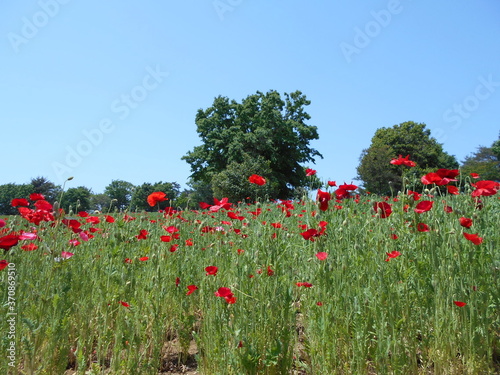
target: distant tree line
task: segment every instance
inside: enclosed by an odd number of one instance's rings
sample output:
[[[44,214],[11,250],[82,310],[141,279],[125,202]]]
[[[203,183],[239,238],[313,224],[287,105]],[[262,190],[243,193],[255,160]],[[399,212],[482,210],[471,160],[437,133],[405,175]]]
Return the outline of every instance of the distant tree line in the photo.
[[[196,209],[200,201],[212,201],[213,194],[210,186],[194,183],[189,183],[189,188],[182,191],[179,184],[175,182],[161,182],[152,183],[146,182],[137,186],[129,182],[121,180],[114,180],[105,188],[103,193],[93,193],[91,189],[85,186],[70,187],[63,190],[61,186],[55,184],[44,177],[31,178],[29,183],[21,184],[11,183],[0,185],[0,215],[14,215],[18,213],[18,209],[10,204],[14,198],[24,198],[29,199],[30,194],[35,193],[42,194],[48,202],[53,203],[58,202],[60,208],[64,209],[66,213],[84,211],[90,212],[95,211],[104,212],[129,211],[155,211],[169,207],[177,209]],[[147,202],[148,195],[157,191],[164,192],[169,199],[152,208]]]

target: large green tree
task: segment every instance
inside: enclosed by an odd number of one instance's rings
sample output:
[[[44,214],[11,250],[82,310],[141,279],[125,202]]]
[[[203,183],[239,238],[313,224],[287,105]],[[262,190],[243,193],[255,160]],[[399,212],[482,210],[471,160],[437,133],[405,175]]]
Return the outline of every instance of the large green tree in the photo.
[[[481,179],[500,181],[500,139],[492,143],[491,147],[479,146],[476,152],[466,157],[464,161],[462,161],[461,170],[463,175],[468,175],[471,173],[475,173],[479,174]]]
[[[391,159],[396,158],[400,155],[410,155],[410,159],[416,162],[418,166],[406,171],[407,175],[417,181],[424,172],[439,168],[455,169],[459,167],[455,157],[445,152],[440,144],[431,135],[425,124],[409,121],[387,128],[378,128],[371,141],[370,147],[362,151],[358,168],[357,166],[358,179],[362,181],[364,189],[377,194],[391,194],[402,189],[402,171],[407,167],[390,164]]]
[[[216,176],[231,166],[242,164],[249,159],[269,161],[270,171],[266,178],[276,184],[276,198],[289,198],[296,187],[304,186],[306,182],[303,163],[314,162],[316,157],[323,157],[320,153],[309,145],[311,141],[319,138],[316,126],[305,124],[311,118],[304,108],[311,102],[299,91],[284,95],[283,99],[278,92],[273,90],[266,93],[259,92],[244,99],[240,103],[221,96],[215,98],[212,106],[204,110],[200,108],[196,116],[197,131],[202,141],[202,145],[196,147],[182,158],[191,165],[191,178],[195,181],[202,181],[206,183],[212,183],[215,176],[217,182],[221,178]],[[248,185],[245,178],[238,182],[237,190],[241,192]],[[247,170],[245,175],[257,174],[257,170]]]
[[[135,186],[131,183],[126,181],[120,180],[113,180],[109,185],[105,187],[104,193],[113,201],[114,205],[118,210],[123,210],[129,207]]]

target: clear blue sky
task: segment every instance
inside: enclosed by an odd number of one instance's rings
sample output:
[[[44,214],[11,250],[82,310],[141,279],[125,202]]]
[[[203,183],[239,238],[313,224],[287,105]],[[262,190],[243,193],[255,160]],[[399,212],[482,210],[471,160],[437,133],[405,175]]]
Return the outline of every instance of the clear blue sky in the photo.
[[[368,147],[376,129],[409,121],[424,122],[447,152],[462,160],[480,145],[490,146],[498,137],[500,125],[500,2],[495,0],[456,1],[327,1],[201,0],[167,1],[25,0],[0,3],[0,96],[1,150],[0,183],[28,183],[32,177],[43,176],[60,185],[69,175],[75,178],[66,187],[86,186],[98,194],[115,178],[138,185],[147,182],[178,182],[184,188],[190,174],[190,165],[179,159],[200,142],[194,120],[197,109],[209,107],[216,96],[222,95],[238,101],[257,91],[277,90],[281,93],[301,90],[312,103],[306,110],[311,116],[309,124],[318,126],[320,139],[310,144],[325,156],[311,167],[317,169],[319,178],[349,182],[354,179],[361,151]]]

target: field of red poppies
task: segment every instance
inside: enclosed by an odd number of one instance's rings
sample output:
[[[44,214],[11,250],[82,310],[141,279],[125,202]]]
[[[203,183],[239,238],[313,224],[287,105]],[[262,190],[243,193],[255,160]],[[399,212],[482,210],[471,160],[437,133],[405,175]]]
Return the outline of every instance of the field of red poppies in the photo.
[[[314,192],[316,200],[239,203],[222,198],[202,204],[196,211],[170,209],[153,213],[117,212],[111,213],[63,212],[36,194],[11,201],[20,215],[0,218],[0,278],[3,317],[0,371],[7,374],[64,374],[67,370],[81,374],[158,374],[196,364],[198,373],[207,374],[491,374],[499,372],[500,340],[500,184],[442,169],[422,177],[420,191],[408,185],[393,198],[358,194],[356,185],[328,183],[325,189]],[[148,196],[151,207],[164,199],[162,191]],[[249,183],[266,184],[265,178],[250,175]]]

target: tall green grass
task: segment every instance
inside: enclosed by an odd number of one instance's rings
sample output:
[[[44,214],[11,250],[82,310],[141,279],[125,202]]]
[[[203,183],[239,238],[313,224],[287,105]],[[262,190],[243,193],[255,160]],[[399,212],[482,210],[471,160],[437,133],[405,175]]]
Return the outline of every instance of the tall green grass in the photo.
[[[244,220],[228,219],[227,212],[187,211],[165,217],[161,214],[131,214],[136,220],[124,221],[124,214],[115,213],[116,222],[108,223],[101,219],[93,238],[74,247],[67,242],[79,237],[63,224],[42,222],[38,228],[37,251],[23,251],[20,247],[26,240],[2,255],[8,262],[15,263],[17,272],[16,308],[18,313],[16,346],[18,366],[13,370],[2,357],[0,372],[16,374],[62,374],[70,367],[79,373],[156,374],[166,369],[165,357],[174,344],[178,345],[178,363],[188,362],[190,344],[194,339],[198,350],[196,357],[199,372],[205,374],[485,374],[498,372],[500,323],[500,203],[497,196],[482,197],[483,209],[478,211],[469,195],[435,197],[433,210],[417,215],[413,210],[415,203],[405,197],[391,202],[393,213],[387,218],[380,218],[371,207],[381,197],[363,197],[357,202],[353,199],[330,203],[328,211],[320,212],[314,202],[296,203],[289,217],[275,204],[240,205],[234,209]],[[328,222],[325,235],[307,241],[299,234],[310,228],[318,228],[321,221]],[[9,217],[8,229],[31,232],[33,225],[18,217]],[[213,294],[221,287],[229,287],[237,299],[233,305]],[[168,243],[160,241],[160,236],[169,234],[161,227],[176,226],[180,237]],[[482,244],[476,245],[462,237],[464,231],[485,238]],[[473,218],[475,224],[469,229],[461,228],[458,218],[462,216]],[[0,274],[3,301],[7,301],[6,274],[4,269]],[[218,275],[206,275],[206,266],[218,266]],[[420,221],[430,226],[430,232],[416,231]],[[401,255],[388,261],[386,253],[399,250]],[[150,232],[147,239],[136,238],[142,228]],[[75,253],[70,259],[60,259],[62,250]],[[1,341],[2,355],[8,350],[8,339]],[[314,255],[320,252],[328,253],[327,260],[320,260]],[[195,285],[199,288],[187,296],[187,285]],[[453,301],[467,302],[465,307],[457,307]],[[444,212],[445,205],[453,207],[453,213]],[[176,252],[169,251],[172,244],[179,244]],[[312,287],[296,286],[301,282],[311,283]],[[6,315],[8,306],[3,304],[1,314]],[[283,228],[275,228],[270,223],[280,223]],[[81,228],[93,227],[86,222]],[[185,245],[190,238],[193,246]]]

